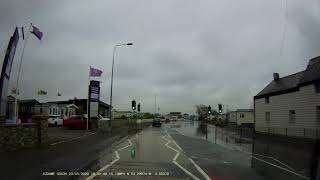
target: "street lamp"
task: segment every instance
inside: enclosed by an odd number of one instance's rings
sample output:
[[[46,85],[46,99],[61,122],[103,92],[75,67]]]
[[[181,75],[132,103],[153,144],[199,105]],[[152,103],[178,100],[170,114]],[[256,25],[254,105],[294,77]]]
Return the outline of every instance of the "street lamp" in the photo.
[[[114,66],[115,52],[117,47],[122,46],[129,46],[134,44],[132,43],[125,43],[123,44],[119,44],[114,46],[113,53],[112,68],[111,83],[110,99],[110,117],[109,126],[111,131],[112,112],[112,100],[113,84],[113,78],[114,70]]]

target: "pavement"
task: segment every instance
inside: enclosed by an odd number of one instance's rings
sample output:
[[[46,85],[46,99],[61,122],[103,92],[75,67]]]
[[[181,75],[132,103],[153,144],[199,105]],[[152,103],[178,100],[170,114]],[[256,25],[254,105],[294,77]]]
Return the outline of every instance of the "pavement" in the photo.
[[[104,179],[114,179],[118,180],[127,179],[148,179],[152,180],[163,179],[172,180],[170,179],[219,180],[240,180],[289,179],[298,180],[309,179],[307,176],[300,173],[286,164],[274,158],[252,153],[223,144],[207,141],[201,135],[197,134],[194,122],[176,122],[167,124],[163,123],[162,127],[148,127],[139,132],[126,136],[125,133],[115,135],[111,137],[92,133],[80,138],[72,138],[66,139],[57,143],[53,143],[48,147],[29,149],[20,151],[0,154],[1,179],[77,179],[81,180]]]

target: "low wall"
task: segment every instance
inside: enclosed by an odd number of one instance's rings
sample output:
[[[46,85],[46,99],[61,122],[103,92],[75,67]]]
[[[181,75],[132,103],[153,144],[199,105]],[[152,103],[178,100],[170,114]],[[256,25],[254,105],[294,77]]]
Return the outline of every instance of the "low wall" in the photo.
[[[8,151],[17,150],[23,148],[32,147],[41,144],[46,143],[48,140],[48,136],[47,129],[48,131],[47,117],[39,116],[34,116],[33,118],[32,116],[33,122],[31,123],[14,124],[10,124],[4,125],[3,123],[0,127],[0,150],[4,151]]]
[[[0,126],[0,146],[1,150],[15,150],[19,149],[23,147],[31,147],[37,144],[38,142],[38,129],[37,124],[33,123],[29,123],[31,124],[14,124],[10,125]]]

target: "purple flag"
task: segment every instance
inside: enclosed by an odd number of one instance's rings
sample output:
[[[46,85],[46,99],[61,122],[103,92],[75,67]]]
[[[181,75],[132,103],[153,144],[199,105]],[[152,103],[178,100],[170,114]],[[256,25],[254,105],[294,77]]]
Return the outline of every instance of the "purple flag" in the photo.
[[[103,72],[104,71],[102,71],[98,69],[92,68],[90,66],[90,76],[95,77],[100,77]]]
[[[30,32],[32,33],[40,40],[41,40],[43,36],[43,32],[40,31],[39,28],[38,28],[34,26],[32,26],[33,28],[34,29]]]

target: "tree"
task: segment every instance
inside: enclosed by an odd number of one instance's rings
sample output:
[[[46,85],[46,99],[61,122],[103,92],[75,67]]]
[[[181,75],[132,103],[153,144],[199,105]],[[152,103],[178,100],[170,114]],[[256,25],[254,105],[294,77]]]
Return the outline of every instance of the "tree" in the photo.
[[[198,115],[198,120],[200,121],[204,121],[206,118],[207,120],[208,114],[209,116],[208,111],[208,107],[202,104],[198,105],[196,105],[196,112]]]
[[[196,112],[198,115],[198,117],[199,121],[203,121],[206,120],[209,115],[208,109],[208,106],[201,104],[200,105],[196,105]],[[211,113],[210,115],[218,115],[218,113],[215,109],[211,109]]]

